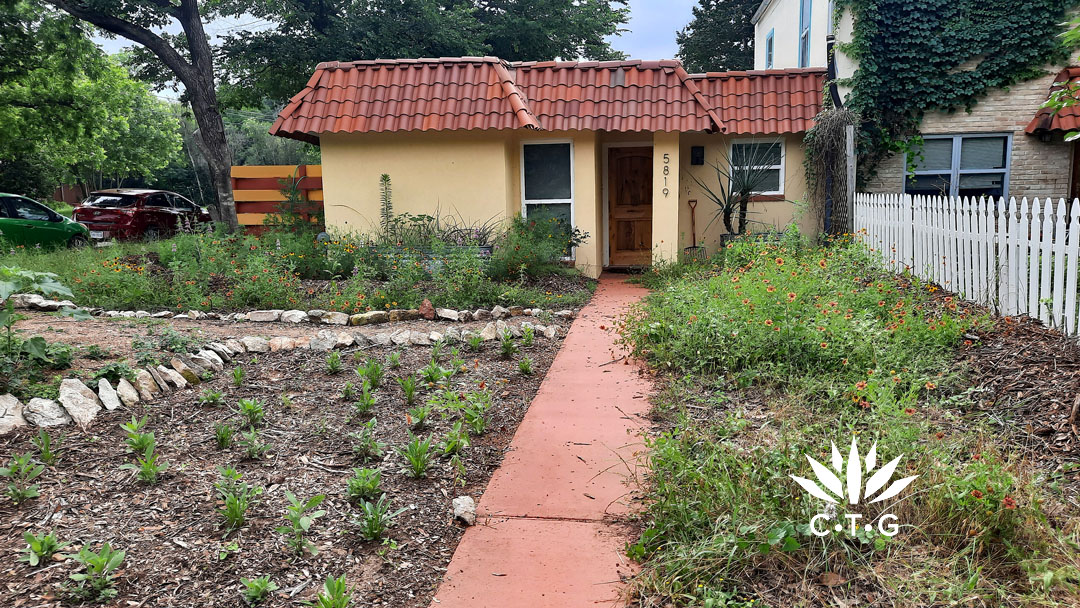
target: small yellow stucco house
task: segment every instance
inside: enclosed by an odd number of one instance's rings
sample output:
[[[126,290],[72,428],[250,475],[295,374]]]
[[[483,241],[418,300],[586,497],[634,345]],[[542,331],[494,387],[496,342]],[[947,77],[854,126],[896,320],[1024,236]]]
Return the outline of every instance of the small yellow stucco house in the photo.
[[[716,211],[693,178],[716,185],[718,172],[709,165],[747,157],[751,147],[764,153],[750,156],[768,159],[768,185],[749,210],[756,226],[782,228],[797,220],[805,231],[816,231],[818,219],[801,215],[793,201],[805,200],[802,137],[820,109],[824,70],[804,69],[688,74],[678,61],[506,62],[492,56],[320,63],[306,87],[292,98],[274,124],[271,133],[321,145],[326,225],[333,231],[371,233],[379,218],[379,175],[392,176],[395,213],[451,213],[471,222],[523,214],[541,208],[570,219],[575,227],[591,234],[588,242],[575,250],[575,263],[584,273],[597,277],[603,268],[648,265],[653,259],[673,259],[695,240],[712,252],[724,228],[718,220],[702,235]],[[692,231],[690,201],[697,201],[696,234]]]

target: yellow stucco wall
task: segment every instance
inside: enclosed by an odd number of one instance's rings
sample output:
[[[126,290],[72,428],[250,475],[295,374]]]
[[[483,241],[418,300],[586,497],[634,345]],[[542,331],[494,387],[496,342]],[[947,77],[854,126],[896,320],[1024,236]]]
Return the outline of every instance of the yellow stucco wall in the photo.
[[[521,168],[522,141],[571,141],[573,146],[574,216],[575,226],[589,233],[589,241],[575,251],[575,264],[588,275],[597,277],[604,264],[607,247],[605,223],[606,206],[603,170],[607,143],[630,142],[653,146],[654,180],[653,244],[654,258],[673,259],[692,241],[688,200],[695,197],[699,202],[697,213],[698,240],[714,253],[718,235],[725,231],[719,221],[704,231],[716,209],[688,176],[689,171],[710,184],[716,183],[716,173],[710,166],[690,167],[690,145],[705,145],[706,162],[720,162],[723,148],[731,146],[732,137],[700,133],[598,133],[589,131],[555,132],[511,131],[412,132],[371,134],[323,134],[321,139],[324,196],[327,226],[339,232],[370,233],[377,224],[379,215],[379,175],[391,174],[395,213],[430,214],[436,212],[455,215],[469,222],[508,218],[522,211]],[[801,135],[785,136],[785,196],[790,200],[805,199],[805,181],[802,169]],[[754,203],[751,217],[763,223],[751,228],[758,232],[768,226],[783,229],[797,216],[797,206],[783,200]],[[818,218],[798,218],[803,231],[814,232]]]
[[[791,134],[783,136],[733,136],[699,133],[683,133],[680,138],[682,158],[679,204],[679,227],[681,248],[692,244],[691,215],[688,202],[691,198],[698,201],[696,213],[697,243],[705,246],[710,254],[715,252],[720,235],[727,233],[720,218],[712,221],[718,208],[690,177],[692,173],[716,192],[718,184],[717,172],[710,164],[724,165],[726,158],[730,157],[730,147],[733,141],[771,142],[778,137],[784,141],[784,200],[772,200],[751,203],[747,219],[752,220],[748,228],[749,232],[760,232],[772,229],[782,230],[795,221],[804,234],[815,234],[819,231],[820,217],[803,211],[803,203],[806,199],[806,183],[803,163],[802,134]],[[705,146],[705,166],[690,166],[690,146]]]

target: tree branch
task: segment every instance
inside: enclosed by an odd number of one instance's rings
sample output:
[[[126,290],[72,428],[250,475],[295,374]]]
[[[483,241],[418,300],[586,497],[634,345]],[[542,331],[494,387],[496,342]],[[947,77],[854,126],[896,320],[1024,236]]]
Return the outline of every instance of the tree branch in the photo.
[[[195,75],[193,68],[176,49],[160,36],[145,28],[128,21],[94,11],[76,2],[68,0],[45,0],[50,4],[78,18],[93,24],[105,30],[128,39],[143,46],[152,52],[168,66],[185,85],[189,85],[189,81],[193,80]],[[154,0],[155,4],[168,7],[167,12],[174,17],[178,8],[167,0]]]

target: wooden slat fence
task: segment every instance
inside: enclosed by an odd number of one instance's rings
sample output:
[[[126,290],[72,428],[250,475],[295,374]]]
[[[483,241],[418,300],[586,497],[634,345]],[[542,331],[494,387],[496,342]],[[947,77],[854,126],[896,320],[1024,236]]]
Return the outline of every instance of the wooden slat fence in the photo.
[[[231,173],[233,189],[239,223],[249,231],[254,232],[261,230],[267,215],[276,214],[282,201],[288,200],[282,190],[282,180],[300,180],[298,186],[303,199],[311,202],[311,211],[321,211],[323,198],[321,165],[262,165],[260,166],[233,166]]]
[[[1037,198],[1032,200],[912,196],[905,194],[857,194],[855,205],[855,232],[871,250],[877,253],[888,267],[897,271],[909,271],[923,280],[935,283],[969,300],[989,306],[1004,315],[1028,315],[1072,335],[1080,334],[1077,291],[1080,268],[1080,200]]]

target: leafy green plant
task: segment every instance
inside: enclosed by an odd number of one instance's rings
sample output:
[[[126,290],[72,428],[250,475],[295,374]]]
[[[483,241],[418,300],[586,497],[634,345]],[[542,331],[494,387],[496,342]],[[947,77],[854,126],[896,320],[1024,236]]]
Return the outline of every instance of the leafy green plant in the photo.
[[[315,608],[348,608],[351,604],[351,595],[349,594],[344,574],[338,578],[328,576],[324,584],[323,589],[313,601],[305,602],[306,605]]]
[[[375,396],[372,392],[368,380],[362,380],[360,392],[354,404],[354,408],[359,415],[367,415],[374,409],[377,400]]]
[[[223,503],[219,513],[227,530],[233,530],[241,528],[246,523],[246,515],[251,506],[256,503],[263,490],[259,487],[249,485],[241,480],[241,474],[230,468],[218,467],[222,478],[215,486]]]
[[[394,512],[390,512],[390,504],[384,492],[376,502],[362,501],[359,505],[361,516],[359,523],[360,527],[359,534],[366,540],[379,540],[384,535],[394,519],[406,510],[405,507]]]
[[[221,422],[214,422],[214,436],[215,442],[219,449],[226,449],[232,445],[234,434],[234,430],[229,424]]]
[[[110,358],[112,355],[110,351],[96,344],[92,344],[84,347],[82,356],[90,360],[101,360]]]
[[[411,406],[415,403],[417,396],[417,380],[415,376],[411,374],[409,375],[397,378],[397,382],[401,389],[405,398],[406,404]]]
[[[114,362],[106,365],[95,372],[92,377],[94,381],[104,378],[115,386],[121,379],[125,379],[132,383],[136,381],[135,371],[125,362]]]
[[[39,490],[37,484],[29,484],[44,472],[44,465],[36,465],[31,462],[30,454],[15,454],[7,467],[0,468],[0,476],[8,479],[7,487],[5,492],[14,504],[18,505],[27,500],[39,496]]]
[[[421,376],[428,384],[433,385],[440,383],[445,378],[448,376],[448,370],[441,367],[437,361],[431,360],[427,365],[420,369]]]
[[[518,364],[519,372],[523,375],[528,376],[532,375],[533,371],[532,366],[532,359],[528,357],[524,357],[519,360]]]
[[[466,392],[466,398],[464,403],[461,407],[461,411],[465,422],[469,427],[473,434],[480,435],[486,431],[487,425],[487,413],[493,405],[491,392],[484,390]]]
[[[511,359],[518,351],[518,346],[515,342],[512,334],[509,330],[502,332],[500,339],[500,354],[503,359]]]
[[[368,360],[365,364],[357,368],[356,373],[362,378],[366,379],[373,389],[377,389],[381,386],[384,376],[384,370],[382,364],[373,358]]]
[[[44,429],[39,429],[38,434],[31,439],[32,444],[38,449],[38,456],[41,462],[50,466],[56,464],[59,458],[59,448],[65,436],[61,435],[54,440],[48,432]]]
[[[433,408],[430,406],[416,406],[418,407],[409,408],[407,412],[407,420],[413,430],[419,430],[424,428],[427,426],[427,422]]]
[[[36,567],[42,562],[48,559],[70,543],[68,542],[60,542],[52,532],[36,535],[28,530],[23,532],[23,537],[27,544],[21,551],[24,554],[18,558],[19,561],[26,562],[32,567]]]
[[[143,455],[137,457],[137,464],[128,463],[121,465],[120,470],[136,470],[138,478],[142,481],[152,485],[157,483],[159,475],[169,468],[169,463],[165,462],[159,462],[158,457],[159,455],[155,453],[155,446],[152,442],[146,449]]]
[[[443,355],[443,351],[446,347],[446,343],[444,339],[440,339],[432,343],[431,358],[432,361],[439,361]]]
[[[269,575],[264,575],[251,579],[243,578],[239,579],[243,587],[241,594],[244,601],[250,606],[255,606],[265,601],[269,596],[273,592],[279,588],[277,584],[272,581]]]
[[[468,338],[467,343],[468,347],[471,352],[478,352],[482,345],[483,340],[479,333],[472,333]]]
[[[527,348],[532,346],[534,342],[535,338],[535,329],[531,326],[524,326],[522,330],[521,346]]]
[[[354,457],[363,462],[383,457],[386,445],[378,441],[375,435],[376,419],[372,418],[362,426],[359,432],[350,433],[350,438],[354,439],[353,452]]]
[[[284,517],[288,524],[277,527],[276,531],[286,536],[286,545],[299,555],[306,549],[314,556],[318,552],[315,546],[306,537],[316,519],[325,515],[325,510],[315,510],[325,499],[325,495],[315,495],[305,501],[299,500],[292,492],[286,491],[285,495],[290,504],[286,508]]]
[[[461,420],[454,422],[439,446],[444,456],[449,456],[458,454],[470,445],[470,440],[468,430],[464,428],[464,424]]]
[[[249,427],[253,429],[261,425],[265,417],[265,413],[263,405],[259,399],[249,398],[239,399],[237,406],[237,412],[244,420]]]
[[[389,354],[387,358],[387,366],[391,369],[395,370],[401,368],[401,352],[395,351]]]
[[[245,377],[245,372],[243,368],[237,365],[232,371],[232,376],[233,382],[235,387],[241,387],[244,381]]]
[[[343,369],[343,364],[340,352],[338,351],[331,351],[326,358],[326,369],[328,374],[333,375],[340,373]]]
[[[244,448],[245,456],[250,459],[256,460],[262,459],[270,449],[272,447],[267,443],[263,442],[256,429],[250,429],[241,433],[241,440],[237,443]]]
[[[368,500],[374,498],[379,492],[379,487],[381,483],[381,471],[377,469],[367,468],[353,468],[354,476],[348,479],[346,491],[349,499],[353,501]]]
[[[404,472],[415,478],[420,478],[425,476],[431,462],[432,449],[432,438],[423,439],[423,440],[409,433],[409,441],[404,447],[398,448],[398,452],[405,461],[405,465]]]
[[[120,425],[121,429],[125,431],[128,451],[137,454],[143,454],[156,443],[154,432],[141,432],[148,420],[147,416],[137,420],[133,415],[131,421]]]
[[[342,399],[348,401],[354,399],[356,392],[355,385],[351,382],[347,381],[343,388],[342,395]]]
[[[69,578],[78,584],[64,588],[72,597],[86,601],[102,601],[110,599],[116,596],[115,583],[115,572],[122,564],[126,556],[125,551],[115,550],[106,541],[98,552],[94,552],[87,546],[83,546],[77,554],[69,556],[76,561],[84,568],[83,572],[71,574]]]
[[[205,406],[216,406],[222,404],[224,401],[224,395],[222,391],[208,388],[203,390],[198,398],[198,404]]]

